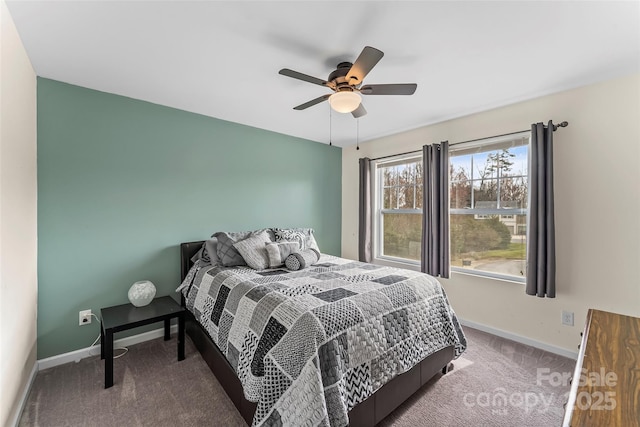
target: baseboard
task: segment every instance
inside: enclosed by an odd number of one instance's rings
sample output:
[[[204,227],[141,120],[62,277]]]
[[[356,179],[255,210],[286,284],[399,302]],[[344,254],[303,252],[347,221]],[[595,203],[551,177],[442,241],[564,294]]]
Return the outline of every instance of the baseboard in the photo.
[[[78,362],[82,359],[88,357],[95,356],[100,354],[100,345],[89,347],[39,360],[37,361],[38,370],[42,370],[68,363],[73,362]],[[154,330],[131,336],[120,339],[114,341],[114,350],[118,347],[126,347],[164,336],[164,328],[160,328]],[[177,325],[172,325],[170,330],[172,334],[177,333]]]
[[[578,353],[567,350],[563,348],[538,341],[519,335],[489,326],[459,318],[460,323],[465,326],[483,331],[491,334],[527,345],[559,355],[576,360],[577,361]]]
[[[31,371],[27,382],[22,392],[19,405],[18,405],[14,414],[9,418],[11,421],[8,425],[17,427],[18,424],[31,389],[36,375],[38,370],[38,362],[36,361],[33,366]]]

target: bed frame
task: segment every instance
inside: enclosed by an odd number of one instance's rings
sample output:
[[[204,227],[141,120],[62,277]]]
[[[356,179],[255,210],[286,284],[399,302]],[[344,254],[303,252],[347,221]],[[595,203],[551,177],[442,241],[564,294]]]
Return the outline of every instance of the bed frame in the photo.
[[[349,413],[350,427],[373,427],[394,410],[439,372],[446,374],[452,367],[454,348],[449,346],[427,357],[407,372],[396,377],[382,387],[371,396],[353,408]],[[186,331],[215,376],[246,422],[251,426],[257,404],[245,399],[241,383],[232,367],[201,325],[196,321],[194,316],[187,309],[186,324]],[[181,273],[181,282],[192,265],[191,258],[201,247],[204,241],[183,243],[180,245]],[[185,300],[182,296],[182,305],[185,306]]]

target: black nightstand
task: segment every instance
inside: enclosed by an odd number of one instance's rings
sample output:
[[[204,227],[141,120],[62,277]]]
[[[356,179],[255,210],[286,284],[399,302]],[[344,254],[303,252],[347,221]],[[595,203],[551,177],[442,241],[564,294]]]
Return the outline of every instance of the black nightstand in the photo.
[[[148,306],[136,307],[130,303],[101,309],[101,359],[105,359],[105,389],[113,386],[113,349],[114,333],[157,322],[164,321],[164,340],[170,340],[170,319],[178,317],[178,361],[184,360],[185,309],[169,296],[155,298]]]

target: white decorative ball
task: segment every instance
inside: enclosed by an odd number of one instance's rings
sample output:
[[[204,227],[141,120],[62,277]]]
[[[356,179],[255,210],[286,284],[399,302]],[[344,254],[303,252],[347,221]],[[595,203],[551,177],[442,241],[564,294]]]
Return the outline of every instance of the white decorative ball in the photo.
[[[128,297],[130,301],[134,306],[139,307],[145,306],[149,304],[154,298],[156,293],[156,289],[154,285],[151,281],[144,280],[135,282],[131,287],[128,292]]]

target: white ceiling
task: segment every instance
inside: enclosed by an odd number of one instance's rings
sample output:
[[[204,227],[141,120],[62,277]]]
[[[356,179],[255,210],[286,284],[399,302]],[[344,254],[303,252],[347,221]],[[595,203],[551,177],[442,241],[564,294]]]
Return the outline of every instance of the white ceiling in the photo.
[[[6,1],[37,75],[102,91],[109,92],[320,142],[329,143],[329,106],[326,102],[300,112],[291,108],[326,93],[329,89],[279,75],[277,70],[287,67],[325,80],[339,61],[353,62],[365,45],[376,47],[386,54],[364,81],[369,84],[417,82],[418,88],[414,96],[364,96],[363,102],[369,114],[359,120],[359,139],[363,141],[535,97],[640,71],[640,1],[498,2],[472,1],[425,2],[321,1],[194,1],[10,1]],[[356,143],[356,120],[349,114],[333,113],[333,144],[344,146]]]

